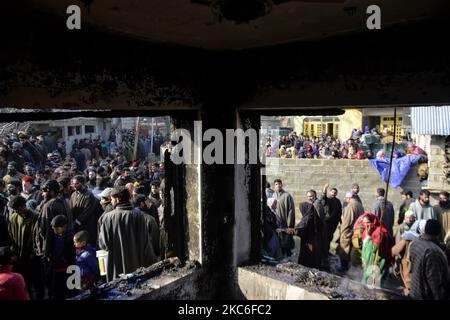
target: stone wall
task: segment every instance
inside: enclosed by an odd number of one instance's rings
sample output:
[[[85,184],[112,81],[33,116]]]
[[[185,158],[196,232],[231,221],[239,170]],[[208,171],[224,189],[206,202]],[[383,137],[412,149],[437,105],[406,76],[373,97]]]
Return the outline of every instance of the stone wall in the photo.
[[[338,198],[343,200],[346,191],[350,191],[352,182],[357,182],[360,186],[360,196],[366,210],[371,208],[375,200],[375,193],[377,188],[381,187],[385,188],[386,184],[382,182],[378,173],[368,160],[342,160],[289,159],[268,158],[266,164],[266,178],[273,188],[273,179],[280,178],[283,182],[283,186],[286,191],[290,193],[294,198],[296,209],[296,221],[299,221],[300,217],[298,210],[300,202],[306,201],[306,192],[311,189],[321,192],[324,184],[329,182],[330,188],[335,187],[338,189]],[[416,198],[421,188],[420,182],[417,176],[417,166],[413,166],[408,173],[400,187],[396,189],[389,188],[388,200],[392,202],[397,211],[401,203],[400,194],[402,190],[411,190]]]
[[[450,184],[448,184],[445,178],[444,171],[444,166],[446,162],[446,157],[445,144],[446,136],[432,136],[430,149],[430,153],[428,157],[429,161],[428,189],[433,192],[439,192],[443,190],[450,191]]]

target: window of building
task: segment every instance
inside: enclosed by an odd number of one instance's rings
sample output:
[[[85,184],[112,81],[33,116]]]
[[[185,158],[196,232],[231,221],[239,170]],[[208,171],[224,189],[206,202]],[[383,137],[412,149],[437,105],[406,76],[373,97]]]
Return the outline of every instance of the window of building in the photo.
[[[95,126],[91,125],[85,125],[85,132],[86,134],[91,133],[95,133]]]
[[[68,126],[68,136],[79,135],[81,134],[81,126]]]

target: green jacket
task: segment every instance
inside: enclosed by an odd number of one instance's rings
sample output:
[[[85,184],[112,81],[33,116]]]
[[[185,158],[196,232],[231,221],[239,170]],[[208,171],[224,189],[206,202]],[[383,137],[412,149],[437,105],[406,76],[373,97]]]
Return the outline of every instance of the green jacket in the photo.
[[[34,210],[28,209],[28,212],[25,218],[21,216],[15,211],[13,212],[10,218],[10,223],[8,227],[10,236],[13,242],[11,247],[13,252],[18,255],[22,259],[30,259],[34,252],[33,241],[34,237],[35,227],[38,217],[38,213]]]

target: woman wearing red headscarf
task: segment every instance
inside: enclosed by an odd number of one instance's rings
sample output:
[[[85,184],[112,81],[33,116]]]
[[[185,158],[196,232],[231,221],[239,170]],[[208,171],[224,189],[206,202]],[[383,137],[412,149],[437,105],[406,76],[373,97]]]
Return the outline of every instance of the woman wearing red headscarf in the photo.
[[[367,211],[362,217],[362,221],[365,227],[362,237],[363,242],[361,255],[363,267],[363,283],[370,285],[375,285],[381,287],[381,283],[385,280],[389,272],[389,268],[391,264],[392,260],[391,250],[394,243],[393,239],[385,225],[380,220],[377,216]]]
[[[359,150],[356,154],[356,155],[355,159],[358,160],[365,160],[364,152],[363,150]]]
[[[305,149],[306,149],[305,156],[307,158],[313,158],[314,156],[313,149],[311,145],[312,144],[306,144]]]

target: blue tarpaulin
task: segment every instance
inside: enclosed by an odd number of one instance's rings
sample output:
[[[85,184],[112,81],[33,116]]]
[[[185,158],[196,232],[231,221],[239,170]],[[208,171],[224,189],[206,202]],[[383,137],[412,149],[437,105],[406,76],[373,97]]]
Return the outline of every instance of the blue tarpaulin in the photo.
[[[390,181],[390,185],[394,188],[398,188],[407,174],[411,166],[415,164],[420,160],[421,156],[419,155],[414,155],[412,156],[406,156],[399,158],[394,158],[392,165]],[[382,181],[387,182],[389,170],[390,159],[373,159],[369,160],[376,170],[380,173]]]

